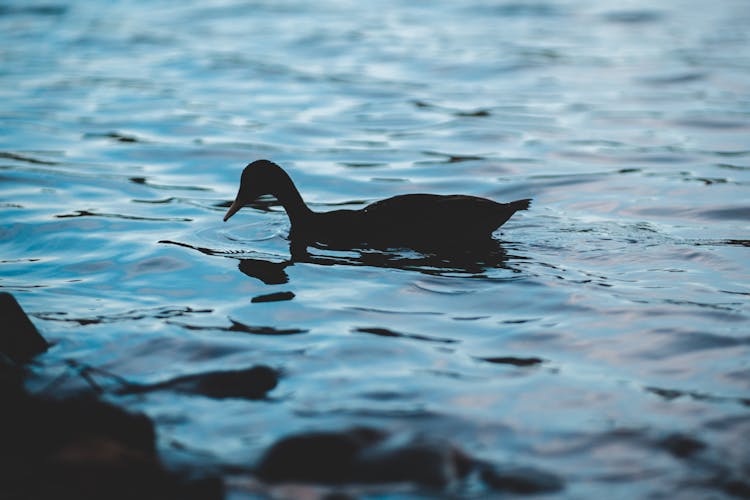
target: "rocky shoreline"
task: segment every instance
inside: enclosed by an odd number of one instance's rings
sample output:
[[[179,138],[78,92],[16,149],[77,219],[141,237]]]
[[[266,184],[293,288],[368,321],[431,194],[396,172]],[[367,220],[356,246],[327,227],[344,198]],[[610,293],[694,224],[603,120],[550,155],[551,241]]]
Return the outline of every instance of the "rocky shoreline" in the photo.
[[[4,498],[215,499],[224,497],[227,480],[234,490],[276,498],[296,497],[302,490],[313,498],[352,498],[377,486],[413,491],[450,492],[460,490],[469,482],[478,484],[482,491],[521,494],[551,493],[564,489],[564,481],[554,474],[524,466],[490,464],[471,456],[449,441],[421,435],[404,436],[369,427],[314,431],[283,437],[267,449],[256,464],[245,469],[206,473],[199,463],[186,470],[174,471],[165,466],[157,453],[155,423],[146,415],[127,411],[103,399],[107,394],[100,389],[84,395],[31,394],[24,385],[29,363],[49,347],[12,295],[0,292],[0,312],[9,326],[0,338],[0,395],[4,402],[0,425],[0,483],[4,485]],[[150,385],[138,385],[120,381],[122,387],[112,392],[112,396],[162,390],[193,394],[219,399],[228,398],[263,399],[283,378],[281,371],[265,366],[256,366],[243,370],[201,373]]]

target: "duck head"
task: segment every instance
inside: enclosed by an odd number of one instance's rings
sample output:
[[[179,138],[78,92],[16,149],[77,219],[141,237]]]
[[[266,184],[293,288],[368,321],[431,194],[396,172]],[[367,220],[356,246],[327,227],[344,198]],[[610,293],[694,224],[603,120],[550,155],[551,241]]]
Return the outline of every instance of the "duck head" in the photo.
[[[278,197],[277,189],[278,177],[281,168],[273,162],[266,160],[257,160],[247,165],[242,172],[240,186],[238,192],[234,201],[229,208],[223,219],[225,222],[243,207],[253,202],[261,196],[267,194],[271,194]]]

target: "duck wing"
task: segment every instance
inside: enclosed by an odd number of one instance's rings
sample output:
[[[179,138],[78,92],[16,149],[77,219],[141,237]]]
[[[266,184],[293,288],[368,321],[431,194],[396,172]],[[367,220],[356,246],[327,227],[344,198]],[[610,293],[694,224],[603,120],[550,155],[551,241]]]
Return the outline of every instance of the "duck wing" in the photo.
[[[461,195],[411,194],[397,196],[373,203],[362,210],[362,221],[373,233],[390,235],[406,240],[429,240],[460,238],[487,238],[518,210],[525,210],[529,207],[530,199],[519,200],[508,203],[500,203],[481,197]]]

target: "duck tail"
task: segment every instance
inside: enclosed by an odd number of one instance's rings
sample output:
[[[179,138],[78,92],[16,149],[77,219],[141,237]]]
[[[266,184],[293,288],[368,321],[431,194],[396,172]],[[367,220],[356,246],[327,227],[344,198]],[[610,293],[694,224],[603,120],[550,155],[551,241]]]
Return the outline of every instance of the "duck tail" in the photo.
[[[527,210],[530,206],[532,199],[520,199],[522,200],[518,200],[508,203],[508,206],[514,210],[514,211],[523,210]]]

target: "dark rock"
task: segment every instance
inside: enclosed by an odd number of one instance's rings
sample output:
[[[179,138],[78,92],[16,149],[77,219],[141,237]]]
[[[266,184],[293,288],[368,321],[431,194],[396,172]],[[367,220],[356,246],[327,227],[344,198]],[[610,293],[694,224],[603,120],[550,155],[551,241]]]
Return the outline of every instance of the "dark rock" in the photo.
[[[409,482],[433,488],[444,488],[467,475],[473,466],[475,462],[458,449],[447,442],[434,440],[419,439],[403,444],[394,444],[386,442],[365,451],[359,456],[360,474],[364,481],[376,483],[385,482]]]
[[[23,379],[23,369],[4,354],[0,353],[0,397],[5,404],[11,404],[24,394]]]
[[[162,465],[156,452],[154,425],[146,415],[129,413],[113,405],[91,397],[52,399],[30,394],[24,388],[22,363],[47,349],[48,345],[12,296],[7,293],[0,293],[0,316],[4,323],[0,341],[0,436],[0,497],[12,499],[40,498],[119,499],[217,499],[223,497],[223,483],[216,477],[191,479],[166,470]]]
[[[152,385],[129,385],[119,391],[120,394],[128,394],[148,392],[156,390],[170,390],[183,393],[196,394],[219,399],[228,398],[261,399],[277,386],[280,375],[278,371],[263,365],[241,370],[210,372],[180,377]]]
[[[216,478],[189,480],[164,469],[155,451],[155,437],[153,424],[145,415],[129,413],[117,407],[93,398],[80,398],[61,400],[44,399],[24,393],[16,394],[10,398],[5,398],[0,419],[0,482],[3,486],[3,498],[47,498],[174,499],[189,498],[198,499],[221,498],[223,494],[222,482]]]
[[[486,465],[481,471],[481,478],[488,486],[494,490],[520,494],[533,494],[557,492],[563,489],[564,483],[562,479],[553,474],[530,467],[518,466],[494,466]]]
[[[18,426],[27,426],[34,434],[40,446],[51,448],[61,448],[81,440],[86,440],[93,436],[103,437],[107,440],[123,444],[133,451],[149,455],[155,455],[155,433],[151,420],[143,414],[131,414],[111,404],[103,402],[93,397],[81,397],[62,400],[51,400],[29,397],[18,414],[20,419]]]
[[[44,480],[31,487],[35,498],[97,498],[120,499],[217,499],[223,497],[223,486],[219,478],[208,478],[194,481],[181,479],[178,475],[165,470],[155,455],[137,451],[118,441],[100,437],[75,441],[49,455],[37,471]]]
[[[405,482],[433,488],[442,488],[468,473],[472,466],[472,460],[448,443],[434,440],[417,439],[402,443],[393,442],[384,432],[369,428],[356,428],[339,432],[316,432],[291,436],[282,439],[273,445],[262,458],[256,470],[257,476],[268,482],[303,482],[327,484],[362,483],[386,483]]]
[[[331,492],[324,495],[323,500],[356,500],[356,497],[344,492]]]
[[[257,475],[262,479],[269,482],[295,481],[321,483],[344,483],[354,480],[357,472],[355,463],[359,454],[366,448],[382,440],[386,436],[382,432],[368,428],[355,428],[341,432],[314,432],[286,437],[277,442],[266,452],[257,468]]]
[[[3,324],[0,328],[0,353],[4,354],[17,363],[25,363],[34,356],[47,350],[48,344],[31,322],[26,314],[12,295],[6,292],[0,292],[0,314]]]

